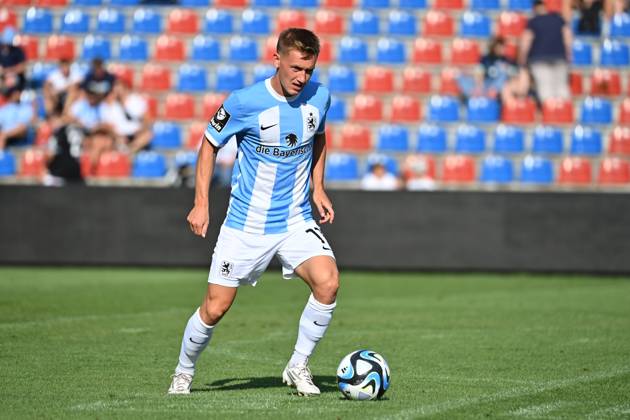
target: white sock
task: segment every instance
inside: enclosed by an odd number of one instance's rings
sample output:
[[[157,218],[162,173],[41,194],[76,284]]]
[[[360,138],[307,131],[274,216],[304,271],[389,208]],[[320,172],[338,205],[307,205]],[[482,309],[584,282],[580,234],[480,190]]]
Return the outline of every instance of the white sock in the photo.
[[[175,370],[176,373],[185,373],[190,375],[194,375],[196,362],[199,356],[208,344],[211,338],[213,332],[214,326],[209,326],[203,322],[199,314],[199,307],[190,318],[184,332],[179,358],[179,362]]]
[[[324,335],[332,318],[333,311],[336,305],[336,301],[331,304],[323,304],[317,301],[311,293],[300,319],[298,335],[293,354],[289,362],[290,366],[305,364],[308,358],[312,353],[317,343]]]

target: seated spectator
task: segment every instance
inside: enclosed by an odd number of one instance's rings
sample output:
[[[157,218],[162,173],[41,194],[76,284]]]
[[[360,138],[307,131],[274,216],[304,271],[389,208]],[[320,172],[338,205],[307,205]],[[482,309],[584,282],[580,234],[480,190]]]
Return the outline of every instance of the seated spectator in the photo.
[[[601,16],[604,9],[604,0],[574,0],[573,6],[579,13],[577,28],[578,34],[599,36],[602,30],[601,23]]]
[[[83,78],[79,86],[81,88],[79,89],[71,91],[66,101],[69,104],[74,103],[82,90],[84,92],[89,90],[93,92],[100,92],[100,100],[102,100],[110,94],[115,86],[116,78],[113,74],[107,71],[103,60],[99,58],[96,58],[92,60],[90,68]],[[64,113],[67,113],[68,109],[64,109]]]
[[[70,94],[69,92],[76,89],[83,78],[83,74],[78,70],[72,68],[70,59],[61,59],[58,68],[49,74],[45,82],[43,90],[45,107],[47,116],[58,116],[62,114],[65,105],[66,99]]]
[[[0,87],[9,86],[18,86],[21,91],[26,87],[26,56],[22,48],[13,44],[16,33],[12,27],[6,27],[0,37]]]
[[[377,161],[369,166],[369,172],[365,174],[361,181],[361,187],[363,190],[378,191],[390,191],[400,189],[400,180],[393,174],[388,172],[383,163]]]
[[[548,12],[543,0],[534,0],[534,16],[530,18],[521,39],[521,47],[519,53],[519,65],[524,66],[528,65],[534,80],[537,93],[541,103],[550,98],[559,98],[564,99],[569,98],[568,73],[568,65],[571,61],[571,52],[572,36],[571,31],[564,18],[556,12]]]
[[[18,84],[4,88],[3,93],[6,103],[0,107],[0,150],[2,150],[8,145],[19,142],[25,141],[27,136],[29,127],[34,124],[35,114],[33,104],[24,103],[20,101],[22,90]]]
[[[413,155],[409,155],[405,160],[403,164],[403,179],[405,183],[405,188],[410,191],[433,190],[436,188],[436,183],[434,177],[431,173],[429,163],[425,156]]]

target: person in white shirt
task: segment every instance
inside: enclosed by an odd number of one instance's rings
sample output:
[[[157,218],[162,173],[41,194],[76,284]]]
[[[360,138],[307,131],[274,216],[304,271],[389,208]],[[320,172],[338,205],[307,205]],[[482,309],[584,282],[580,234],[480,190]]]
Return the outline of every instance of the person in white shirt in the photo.
[[[379,162],[376,162],[370,166],[369,172],[365,174],[361,181],[361,187],[363,190],[378,191],[389,191],[398,190],[400,187],[400,181],[396,176],[391,173],[389,173],[383,163]]]
[[[77,88],[78,84],[82,81],[83,75],[81,71],[72,67],[69,59],[61,59],[59,63],[59,67],[48,75],[43,88],[45,109],[48,116],[62,115],[67,98],[70,91]]]

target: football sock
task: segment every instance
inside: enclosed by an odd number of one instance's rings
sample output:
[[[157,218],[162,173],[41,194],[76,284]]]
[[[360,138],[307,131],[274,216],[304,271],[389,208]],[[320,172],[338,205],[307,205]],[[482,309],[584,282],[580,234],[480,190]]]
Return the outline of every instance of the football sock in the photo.
[[[199,307],[190,318],[184,332],[179,358],[179,362],[175,371],[177,373],[184,373],[194,375],[195,368],[195,364],[199,356],[208,344],[211,338],[213,332],[214,326],[209,326],[204,323],[199,314]]]
[[[297,341],[294,350],[294,352],[289,362],[290,366],[305,364],[308,358],[312,353],[317,343],[324,335],[332,318],[333,311],[336,305],[336,301],[331,304],[323,304],[317,301],[311,293],[300,319]]]

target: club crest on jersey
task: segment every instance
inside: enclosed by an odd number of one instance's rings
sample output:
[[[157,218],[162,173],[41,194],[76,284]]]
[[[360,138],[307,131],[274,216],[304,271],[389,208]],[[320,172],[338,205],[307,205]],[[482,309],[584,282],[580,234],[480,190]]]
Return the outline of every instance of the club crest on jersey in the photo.
[[[316,119],[312,112],[310,112],[306,122],[307,130],[310,132],[314,131],[316,128]]]
[[[233,270],[233,263],[224,260],[224,261],[221,262],[221,275],[226,278],[230,276],[230,275]]]
[[[297,144],[298,140],[297,136],[293,133],[291,133],[285,137],[286,142],[289,147],[293,147]]]
[[[210,124],[217,132],[221,132],[229,120],[231,116],[225,109],[222,104],[221,107],[216,111],[215,115],[211,118]]]

